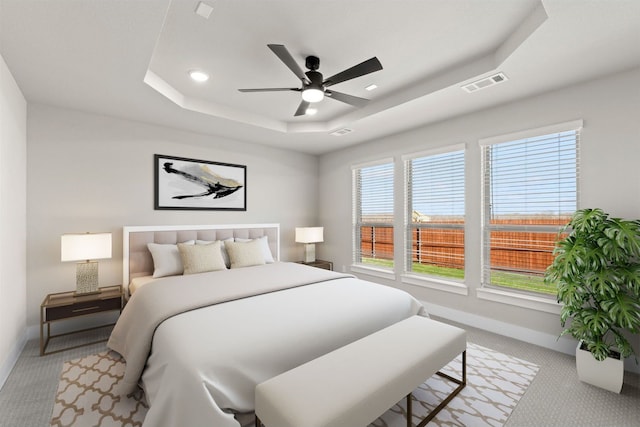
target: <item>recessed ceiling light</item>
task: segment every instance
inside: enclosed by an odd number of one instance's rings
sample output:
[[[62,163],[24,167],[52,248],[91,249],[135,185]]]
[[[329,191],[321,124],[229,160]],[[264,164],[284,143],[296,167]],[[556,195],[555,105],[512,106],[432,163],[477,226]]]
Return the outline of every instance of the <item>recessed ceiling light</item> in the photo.
[[[201,1],[202,2],[199,2],[195,10],[195,13],[204,18],[207,19],[209,18],[212,11],[213,11],[213,7]]]
[[[378,88],[378,86],[376,84],[372,84],[370,85],[366,87],[365,86],[365,90],[370,91],[372,91]]]
[[[306,112],[304,113],[307,115],[314,115],[319,111],[315,108],[307,108]]]
[[[204,82],[208,80],[210,76],[206,73],[202,71],[198,70],[192,70],[188,72],[191,78],[191,79],[197,82]]]

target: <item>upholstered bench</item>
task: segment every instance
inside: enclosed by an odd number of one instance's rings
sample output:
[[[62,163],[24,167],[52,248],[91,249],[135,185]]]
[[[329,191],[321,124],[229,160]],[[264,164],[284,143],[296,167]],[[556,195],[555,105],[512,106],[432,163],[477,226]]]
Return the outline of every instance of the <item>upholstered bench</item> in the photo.
[[[466,384],[466,331],[425,317],[413,316],[266,381],[256,386],[255,395],[256,427],[365,427],[407,396],[407,425],[412,426],[411,393],[421,384],[436,373],[456,383],[456,389],[418,425],[423,426],[435,416]],[[438,371],[462,352],[462,379],[454,378]]]

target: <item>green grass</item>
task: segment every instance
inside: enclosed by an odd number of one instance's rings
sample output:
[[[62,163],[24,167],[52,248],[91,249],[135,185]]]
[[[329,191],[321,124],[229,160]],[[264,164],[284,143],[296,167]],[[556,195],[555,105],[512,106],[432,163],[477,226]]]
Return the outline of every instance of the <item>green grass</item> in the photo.
[[[394,264],[393,260],[382,259],[374,258],[364,258],[363,256],[362,260],[362,264],[370,265],[378,267],[388,268],[389,269],[393,269]]]
[[[491,282],[493,285],[532,292],[541,293],[549,295],[556,295],[556,286],[545,284],[542,277],[530,275],[502,272],[493,272],[491,275]]]
[[[493,272],[491,275],[491,284],[497,286],[524,291],[540,293],[547,295],[556,295],[556,290],[555,286],[545,284],[542,277],[538,276],[505,272]],[[464,270],[460,269],[448,268],[422,264],[418,263],[413,263],[412,268],[412,272],[420,274],[425,274],[461,280],[464,279]],[[393,260],[378,259],[370,258],[363,258],[362,263],[368,265],[392,269],[394,265]]]
[[[412,271],[416,273],[422,274],[426,274],[451,278],[460,280],[464,279],[464,270],[460,269],[441,267],[431,265],[427,265],[418,263],[412,263]]]

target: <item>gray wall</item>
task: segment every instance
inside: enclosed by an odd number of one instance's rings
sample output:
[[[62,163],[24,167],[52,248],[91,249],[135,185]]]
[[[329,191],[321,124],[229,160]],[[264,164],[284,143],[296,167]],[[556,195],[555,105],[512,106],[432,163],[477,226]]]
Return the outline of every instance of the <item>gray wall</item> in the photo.
[[[26,129],[27,103],[6,65],[3,59],[0,55],[0,326],[0,387],[2,386],[26,341],[26,238],[26,173],[27,161],[26,157],[27,145]]]
[[[470,292],[465,296],[414,285],[403,285],[399,279],[387,280],[361,275],[365,278],[407,290],[432,307],[433,312],[532,342],[568,351],[570,343],[555,343],[560,328],[558,315],[480,299],[475,292],[480,285],[481,179],[479,139],[579,119],[585,120],[582,134],[580,166],[581,207],[601,207],[615,216],[640,219],[640,175],[637,168],[640,155],[640,68],[598,80],[555,91],[510,104],[456,118],[325,155],[320,158],[320,224],[325,227],[325,242],[319,246],[319,257],[333,260],[337,269],[348,268],[351,263],[351,165],[371,160],[394,157],[397,171],[403,166],[400,157],[404,154],[452,144],[465,143],[467,148],[466,161],[466,283]],[[396,259],[402,259],[401,238],[402,219],[400,214],[394,225],[396,229]],[[402,212],[402,173],[396,173],[396,212]],[[640,352],[640,339],[634,337],[635,347]],[[483,96],[481,91],[469,96]]]
[[[308,155],[97,115],[39,105],[28,105],[28,261],[27,324],[34,327],[39,321],[38,307],[46,293],[75,290],[75,263],[61,263],[60,258],[60,237],[62,233],[107,231],[113,233],[113,259],[99,261],[100,285],[121,284],[122,270],[122,226],[132,225],[220,224],[239,223],[281,223],[281,259],[297,260],[302,258],[302,247],[294,243],[294,227],[314,225],[317,219],[317,157]],[[154,189],[153,156],[159,154],[247,165],[247,211],[154,211],[153,193]]]

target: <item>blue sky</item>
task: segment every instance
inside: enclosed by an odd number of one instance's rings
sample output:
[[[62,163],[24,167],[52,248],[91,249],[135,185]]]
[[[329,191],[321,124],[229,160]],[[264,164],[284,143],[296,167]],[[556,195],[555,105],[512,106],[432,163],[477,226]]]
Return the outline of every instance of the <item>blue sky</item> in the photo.
[[[575,131],[570,131],[486,146],[493,161],[490,188],[493,215],[518,215],[571,213],[577,209],[576,191],[577,187],[576,168],[577,160]],[[458,151],[413,159],[412,183],[415,195],[419,188],[427,197],[414,197],[412,208],[425,215],[464,215],[464,152]],[[393,214],[393,164],[384,164],[361,169],[362,214]]]

